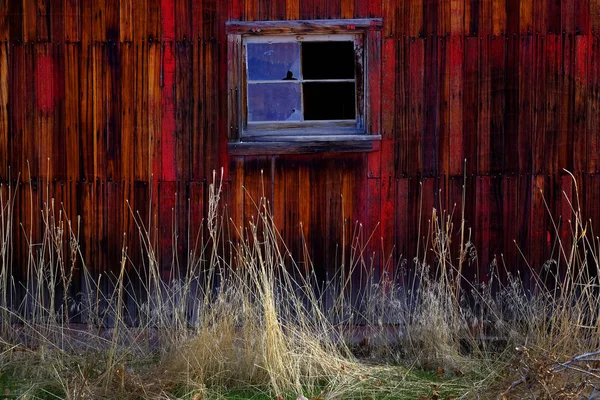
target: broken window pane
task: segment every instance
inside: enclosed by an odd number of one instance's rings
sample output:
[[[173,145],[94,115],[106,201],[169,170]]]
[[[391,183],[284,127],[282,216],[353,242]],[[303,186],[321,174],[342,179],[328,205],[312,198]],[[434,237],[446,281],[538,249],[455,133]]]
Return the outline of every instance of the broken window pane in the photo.
[[[304,84],[304,120],[350,120],[356,118],[355,94],[355,82],[308,82]]]
[[[267,121],[299,121],[302,119],[301,100],[301,92],[300,83],[291,82],[280,83],[248,84],[248,121],[252,122]]]
[[[303,79],[355,79],[354,65],[355,65],[354,43],[349,41],[341,42],[302,42],[302,63]]]
[[[294,80],[299,78],[300,74],[299,68],[300,64],[299,59],[300,54],[299,43],[294,42],[292,43],[247,43],[247,60],[248,80],[252,81],[261,80]]]

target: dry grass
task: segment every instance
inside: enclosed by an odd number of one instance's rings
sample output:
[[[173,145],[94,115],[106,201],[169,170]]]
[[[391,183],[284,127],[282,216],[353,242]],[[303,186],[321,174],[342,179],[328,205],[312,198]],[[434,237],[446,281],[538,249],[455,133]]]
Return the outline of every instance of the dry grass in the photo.
[[[173,281],[163,281],[152,226],[132,210],[139,232],[139,240],[145,255],[142,265],[133,265],[124,244],[117,276],[95,275],[87,268],[79,247],[78,226],[49,198],[41,214],[45,232],[41,243],[31,243],[32,232],[16,232],[13,224],[16,193],[9,187],[0,191],[0,315],[2,319],[0,339],[0,385],[7,393],[32,398],[240,398],[239,392],[262,398],[309,396],[335,399],[449,398],[468,397],[595,398],[600,383],[598,269],[599,243],[582,217],[575,198],[573,209],[573,245],[567,249],[558,241],[556,254],[547,264],[545,275],[537,274],[532,288],[510,274],[505,282],[498,281],[500,265],[493,263],[490,284],[469,284],[462,276],[463,267],[477,258],[462,216],[435,212],[413,261],[403,260],[396,270],[397,276],[384,275],[376,281],[364,256],[367,243],[359,227],[340,272],[325,288],[296,264],[275,226],[270,206],[264,198],[257,199],[256,213],[247,227],[234,227],[222,214],[220,180],[215,177],[210,187],[209,209],[201,233],[188,240],[191,255],[184,269],[173,268]],[[31,240],[25,282],[19,284],[12,279],[12,242],[18,233]],[[75,265],[79,265],[85,293],[72,293]],[[359,295],[354,295],[350,277],[362,273]],[[451,240],[459,240],[459,254],[451,254]],[[555,273],[552,287],[541,277]],[[225,235],[231,228],[239,239],[235,242]],[[73,316],[83,321],[83,325],[71,326]],[[361,323],[360,335],[350,329]],[[454,228],[454,220],[459,219],[458,234]]]

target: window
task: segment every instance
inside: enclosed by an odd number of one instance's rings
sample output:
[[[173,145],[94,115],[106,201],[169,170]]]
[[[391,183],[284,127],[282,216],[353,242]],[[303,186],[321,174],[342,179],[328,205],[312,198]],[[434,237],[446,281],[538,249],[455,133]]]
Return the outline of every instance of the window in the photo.
[[[380,100],[368,97],[369,89],[380,85],[379,65],[381,20],[362,20],[272,21],[264,22],[231,22],[227,24],[228,40],[228,68],[229,152],[233,154],[266,154],[356,151],[371,151],[380,137],[377,131],[379,117],[373,110],[373,102]]]

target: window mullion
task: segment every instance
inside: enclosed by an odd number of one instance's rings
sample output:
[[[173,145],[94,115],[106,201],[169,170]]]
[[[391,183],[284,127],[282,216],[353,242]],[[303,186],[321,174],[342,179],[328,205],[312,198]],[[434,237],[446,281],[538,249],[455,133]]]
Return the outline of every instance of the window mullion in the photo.
[[[300,76],[299,77],[300,90],[301,100],[300,98],[301,106],[301,121],[305,121],[304,115],[305,115],[304,92],[303,68],[303,57],[302,42],[298,41],[300,47],[299,54],[299,72]]]

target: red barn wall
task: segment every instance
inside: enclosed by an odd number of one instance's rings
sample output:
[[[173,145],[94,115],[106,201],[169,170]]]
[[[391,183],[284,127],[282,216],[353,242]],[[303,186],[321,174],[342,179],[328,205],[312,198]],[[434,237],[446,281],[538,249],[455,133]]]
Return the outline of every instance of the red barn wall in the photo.
[[[341,245],[349,246],[359,220],[364,239],[373,236],[365,254],[379,267],[399,265],[404,257],[411,266],[419,242],[423,247],[433,207],[459,214],[463,200],[466,206],[466,222],[478,251],[481,275],[495,256],[513,271],[524,266],[520,251],[537,268],[550,256],[556,234],[546,206],[566,241],[571,233],[565,221],[572,218],[568,201],[578,191],[584,215],[600,230],[600,0],[197,0],[1,0],[0,5],[0,180],[3,185],[20,180],[14,219],[39,242],[43,226],[39,211],[49,197],[72,218],[81,215],[80,242],[89,267],[97,271],[111,270],[117,266],[125,232],[134,261],[138,258],[137,231],[129,207],[152,221],[162,259],[171,262],[173,229],[179,234],[178,252],[183,263],[187,252],[185,235],[199,226],[207,206],[208,185],[214,169],[225,168],[225,202],[234,223],[241,224],[256,212],[244,190],[256,197],[264,193],[273,208],[276,221],[292,253],[302,254],[305,240],[315,266],[323,278],[341,264]],[[380,101],[382,142],[379,150],[371,153],[262,157],[229,157],[226,148],[226,21],[383,17],[382,50]],[[26,256],[26,241],[20,233],[14,243],[16,264]],[[466,166],[466,195],[463,199],[463,170]],[[575,173],[577,186],[562,169]]]

